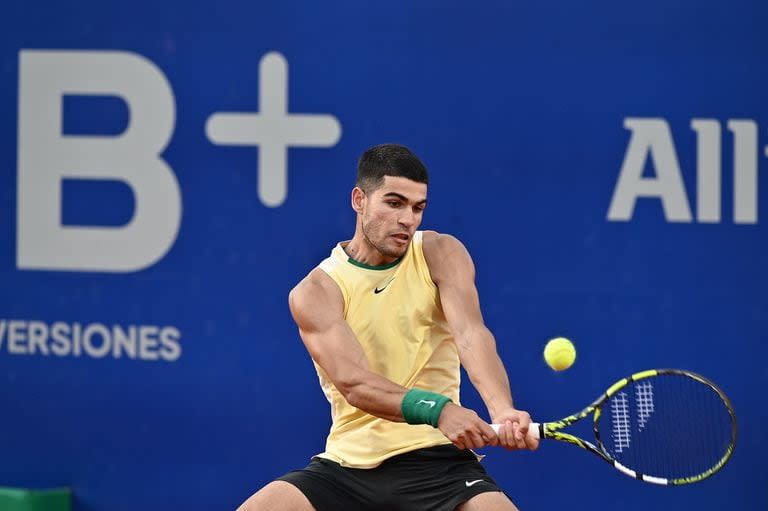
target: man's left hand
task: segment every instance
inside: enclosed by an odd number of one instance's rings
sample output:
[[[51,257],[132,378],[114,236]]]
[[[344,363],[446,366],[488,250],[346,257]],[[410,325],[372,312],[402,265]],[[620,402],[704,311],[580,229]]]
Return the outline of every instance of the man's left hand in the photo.
[[[500,445],[510,450],[525,449],[534,450],[538,448],[539,443],[539,439],[531,436],[528,432],[531,421],[530,415],[527,412],[513,408],[507,408],[496,414],[493,418],[493,423],[501,425],[498,434]]]

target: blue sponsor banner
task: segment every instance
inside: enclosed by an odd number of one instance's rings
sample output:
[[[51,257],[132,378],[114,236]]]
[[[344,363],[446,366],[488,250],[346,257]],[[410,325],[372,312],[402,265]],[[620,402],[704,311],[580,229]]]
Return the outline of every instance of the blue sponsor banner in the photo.
[[[518,404],[539,420],[557,419],[580,408],[620,377],[650,367],[683,367],[711,377],[732,398],[742,430],[734,457],[723,471],[702,484],[670,490],[637,483],[568,445],[545,445],[535,454],[486,449],[485,465],[522,510],[568,505],[599,486],[598,507],[627,509],[754,509],[767,499],[765,471],[757,469],[768,450],[763,430],[768,321],[765,185],[768,108],[766,5],[756,1],[647,1],[641,7],[607,2],[394,2],[383,4],[352,2],[200,3],[10,2],[0,20],[0,486],[72,486],[77,510],[232,509],[258,488],[323,450],[330,412],[287,308],[287,292],[341,240],[351,238],[355,221],[348,199],[359,153],[378,142],[398,142],[410,146],[430,168],[429,205],[422,228],[448,232],[465,242],[474,259],[485,320],[496,337]],[[556,335],[572,338],[579,352],[575,367],[556,375],[541,360],[544,343]],[[486,414],[475,390],[465,381],[463,403]]]

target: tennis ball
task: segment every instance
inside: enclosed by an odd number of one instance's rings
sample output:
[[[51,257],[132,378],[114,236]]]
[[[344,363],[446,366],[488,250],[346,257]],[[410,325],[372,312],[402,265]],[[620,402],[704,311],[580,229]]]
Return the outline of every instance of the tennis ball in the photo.
[[[548,341],[544,349],[544,358],[547,364],[555,371],[561,371],[569,368],[574,363],[576,356],[576,351],[572,342],[566,338],[562,337],[558,337]]]

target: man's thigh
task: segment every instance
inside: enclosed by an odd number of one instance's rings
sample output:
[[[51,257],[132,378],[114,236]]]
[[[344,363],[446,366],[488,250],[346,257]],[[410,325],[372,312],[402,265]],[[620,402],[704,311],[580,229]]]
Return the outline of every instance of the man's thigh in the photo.
[[[518,511],[518,509],[503,492],[487,492],[476,495],[456,508],[457,511]]]
[[[310,503],[306,496],[295,486],[285,481],[274,481],[264,487],[249,498],[239,507],[237,511],[315,511],[315,509]]]

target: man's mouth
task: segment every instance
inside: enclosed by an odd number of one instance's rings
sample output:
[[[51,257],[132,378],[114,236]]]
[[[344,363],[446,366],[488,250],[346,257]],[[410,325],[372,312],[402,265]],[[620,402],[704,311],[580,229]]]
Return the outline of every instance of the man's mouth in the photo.
[[[404,233],[396,233],[398,234],[394,234],[391,236],[401,241],[407,242],[410,238],[410,236],[408,234]]]

